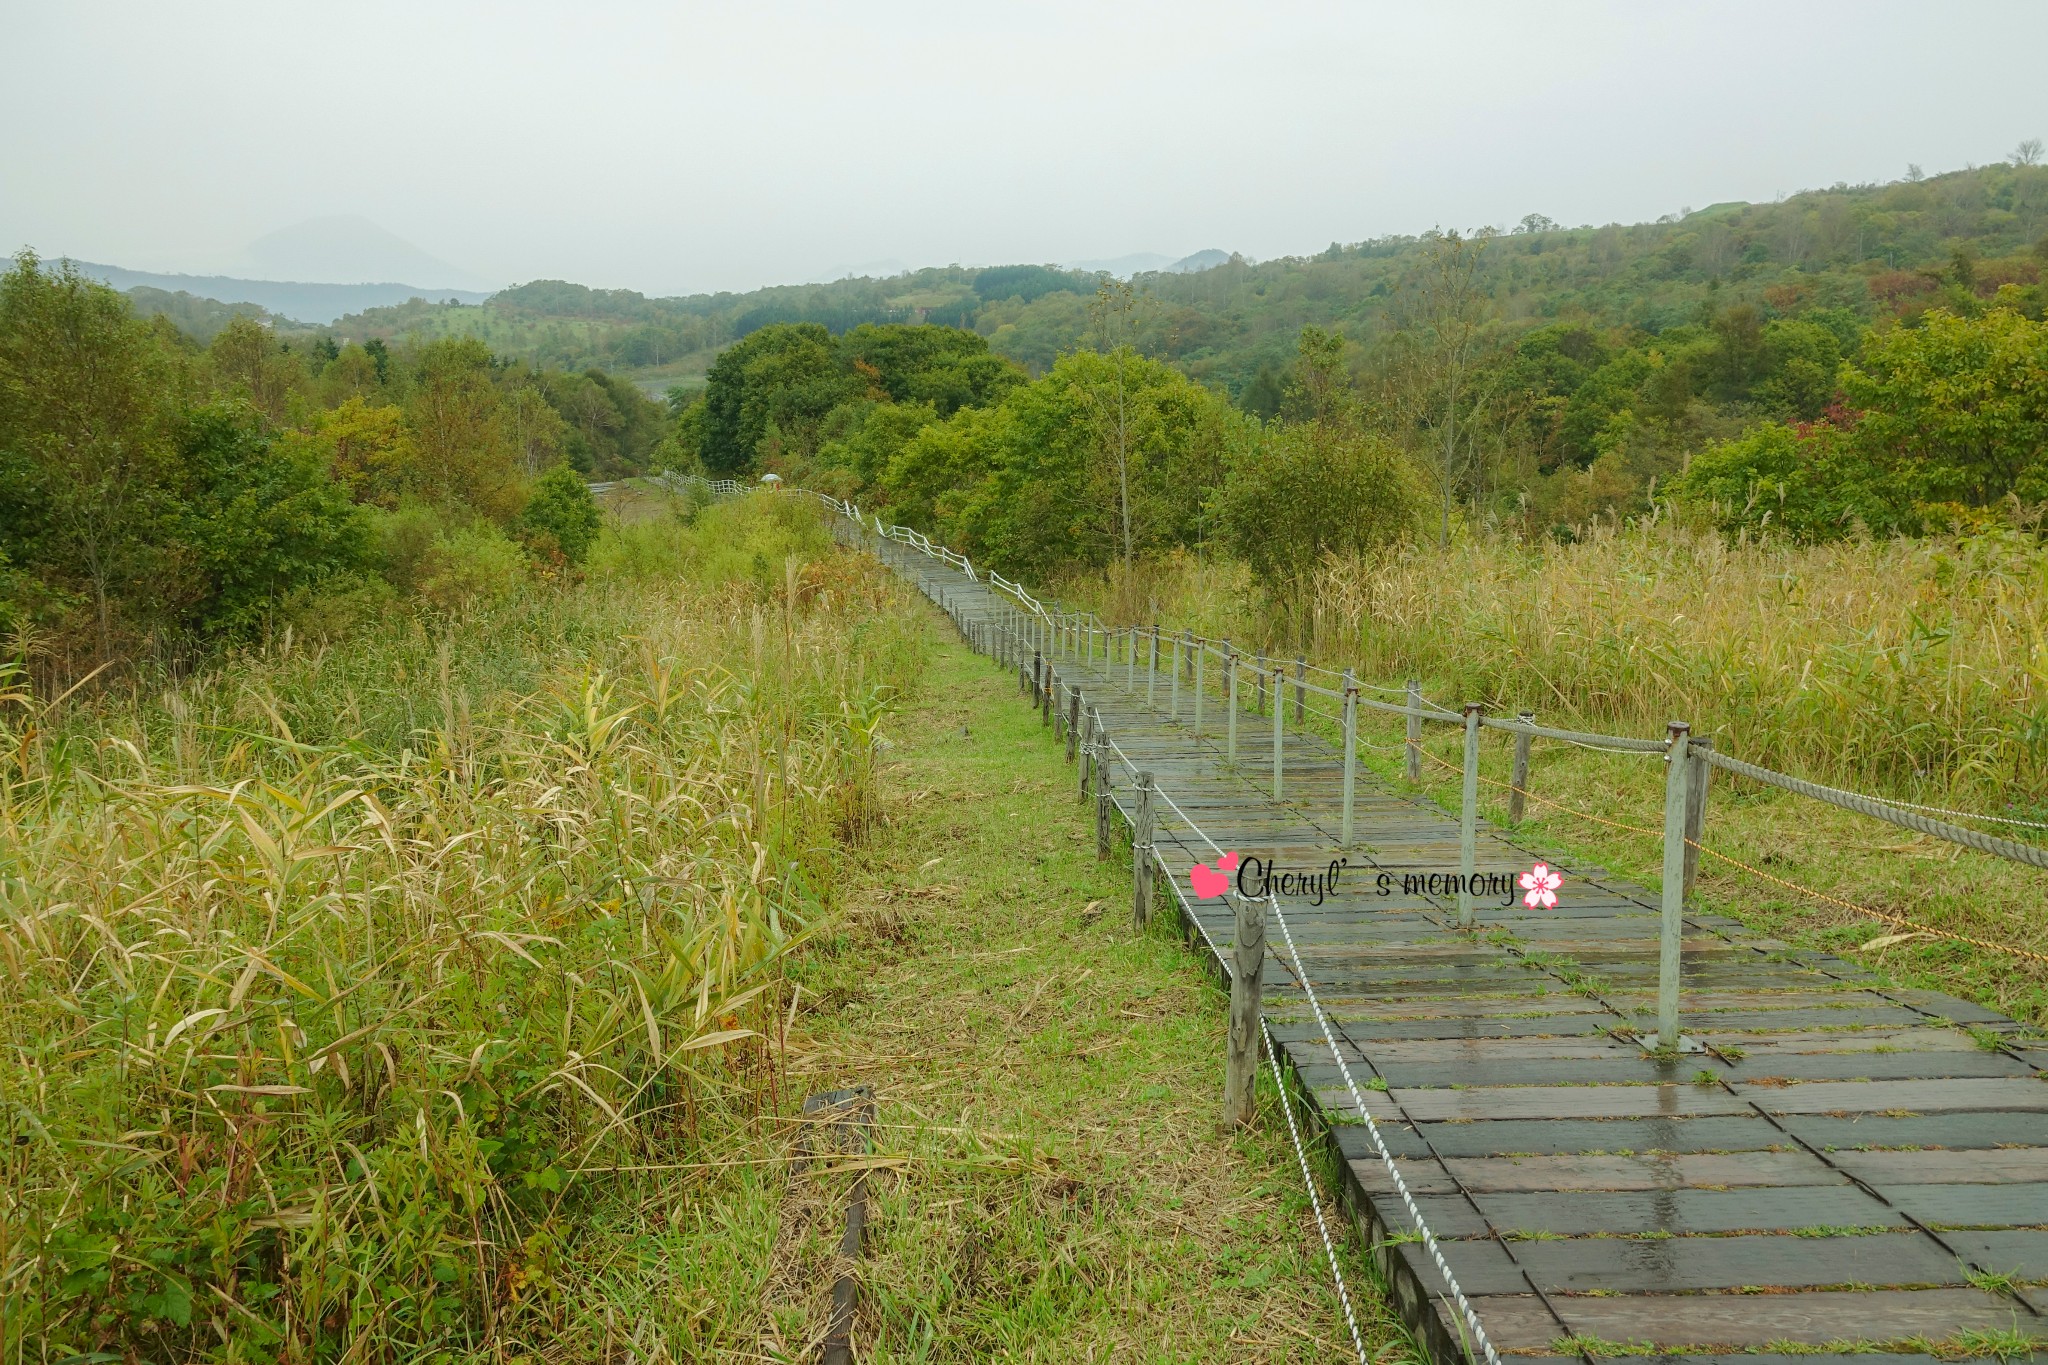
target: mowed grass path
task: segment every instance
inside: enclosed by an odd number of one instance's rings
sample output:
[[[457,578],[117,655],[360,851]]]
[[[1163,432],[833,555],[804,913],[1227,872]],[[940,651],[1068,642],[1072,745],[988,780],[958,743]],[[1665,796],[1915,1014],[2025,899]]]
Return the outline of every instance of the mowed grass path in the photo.
[[[1131,929],[1128,854],[1097,863],[1091,807],[1077,801],[1074,771],[1008,677],[949,637],[933,654],[923,690],[887,727],[887,823],[865,851],[867,889],[852,894],[839,932],[805,955],[789,1048],[789,1107],[808,1092],[868,1084],[878,1095],[877,1156],[856,1343],[859,1360],[1172,1361],[1306,1361],[1348,1357],[1351,1346],[1269,1074],[1255,1128],[1233,1135],[1219,1130],[1225,998],[1161,914],[1144,934]],[[848,1174],[789,1178],[764,1286],[765,1358],[796,1358],[824,1323]],[[1411,1354],[1347,1230],[1339,1247],[1370,1350],[1389,1360]]]

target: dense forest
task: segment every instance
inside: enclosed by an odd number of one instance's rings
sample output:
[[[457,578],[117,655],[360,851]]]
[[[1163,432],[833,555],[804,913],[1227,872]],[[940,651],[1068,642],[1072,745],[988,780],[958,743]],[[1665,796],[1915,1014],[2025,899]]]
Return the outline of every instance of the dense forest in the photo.
[[[450,606],[498,593],[525,576],[574,573],[599,528],[585,478],[638,471],[668,427],[664,409],[604,372],[570,373],[497,358],[475,339],[338,345],[326,337],[285,339],[246,316],[227,316],[203,347],[161,315],[146,318],[105,285],[23,254],[0,279],[0,628],[14,643],[14,662],[56,683],[118,658],[182,659],[288,626],[318,632],[372,617],[395,599]]]

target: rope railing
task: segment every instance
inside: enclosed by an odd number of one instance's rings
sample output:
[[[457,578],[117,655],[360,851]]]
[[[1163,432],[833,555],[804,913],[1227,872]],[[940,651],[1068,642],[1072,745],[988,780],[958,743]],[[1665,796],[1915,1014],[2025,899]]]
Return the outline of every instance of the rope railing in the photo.
[[[1698,1050],[1677,1028],[1685,901],[1697,855],[1712,857],[1792,891],[1908,931],[2048,964],[2048,954],[1930,926],[1906,916],[1861,905],[1762,871],[1706,844],[1701,837],[1706,772],[1715,769],[1998,858],[2048,870],[2048,850],[1935,818],[1977,819],[2023,828],[2048,828],[2043,822],[1920,806],[1835,788],[1736,759],[1674,721],[1664,739],[1587,732],[1483,715],[1475,702],[1456,712],[1422,696],[1415,682],[1402,689],[1370,683],[1301,660],[1266,659],[1186,630],[1171,635],[1158,625],[1112,627],[1092,612],[1050,607],[1001,574],[976,575],[966,557],[875,518],[875,534],[908,546],[1016,602],[988,639],[1002,645],[1048,718],[1072,726],[1062,698],[1080,715],[1079,687],[1053,672],[1059,657],[1094,659],[1100,644],[1105,683],[1143,690],[1146,701],[1180,718],[1184,677],[1194,683],[1193,731],[1198,738],[1212,681],[1228,707],[1226,763],[1237,762],[1239,720],[1271,708],[1275,796],[1279,800],[1287,688],[1292,686],[1296,729],[1308,714],[1339,727],[1344,741],[1343,846],[1352,845],[1352,784],[1357,746],[1407,750],[1410,781],[1419,781],[1421,760],[1462,776],[1461,872],[1472,871],[1477,790],[1481,783],[1508,791],[1512,824],[1524,799],[1664,842],[1657,1033],[1640,1040],[1661,1050]],[[1528,745],[1538,739],[1621,755],[1660,755],[1667,765],[1662,829],[1594,816],[1533,793],[1526,784]],[[1225,850],[1103,727],[1097,711],[1087,742],[1068,732],[1069,753],[1094,762],[1102,801],[1108,802],[1109,756],[1138,781],[1144,838],[1136,812],[1129,817],[1147,888],[1153,866],[1165,871],[1181,906],[1234,980],[1236,974],[1186,900],[1158,848],[1149,802],[1155,798],[1197,840],[1219,855]],[[1291,962],[1345,1086],[1436,1269],[1442,1274],[1475,1346],[1491,1365],[1499,1361],[1382,1138],[1328,1022],[1277,898],[1267,898]],[[1504,783],[1478,772],[1478,737],[1487,729],[1516,737],[1515,780]],[[1421,725],[1454,723],[1465,731],[1463,769],[1422,748]],[[1406,740],[1382,747],[1357,735],[1359,710],[1402,716],[1409,726]],[[1319,1202],[1316,1216],[1348,1320],[1357,1333]],[[1312,1202],[1317,1198],[1291,1108],[1287,1117]],[[1459,927],[1477,928],[1469,898],[1460,892]],[[1257,694],[1257,712],[1240,689],[1248,678]],[[1394,703],[1362,695],[1365,689],[1403,697]],[[1201,665],[1212,658],[1223,665],[1212,680]],[[858,510],[834,504],[865,531]],[[1335,689],[1309,677],[1310,671],[1341,682]],[[920,584],[938,601],[947,590]]]
[[[1293,688],[1297,729],[1310,714],[1341,729],[1345,756],[1341,846],[1352,846],[1356,749],[1406,750],[1408,780],[1421,781],[1422,726],[1458,724],[1465,730],[1465,786],[1474,794],[1479,783],[1477,738],[1484,729],[1511,735],[1516,739],[1516,778],[1511,784],[1510,824],[1518,823],[1528,790],[1529,743],[1538,739],[1609,753],[1663,756],[1667,765],[1667,864],[1681,867],[1672,917],[1690,890],[1704,808],[1705,774],[1710,767],[2001,859],[2048,870],[2048,848],[1994,835],[1934,817],[1992,822],[2019,828],[2048,828],[2047,823],[1926,807],[1835,788],[1738,760],[1676,722],[1661,740],[1537,725],[1527,712],[1518,720],[1486,716],[1476,702],[1456,711],[1423,696],[1412,680],[1404,690],[1362,681],[1347,669],[1334,689],[1306,676],[1310,669],[1326,677],[1330,671],[1305,660],[1264,659],[1187,629],[1172,634],[1159,625],[1111,627],[1093,612],[1050,609],[1019,584],[991,572],[986,582],[1014,597],[1032,625],[1033,650],[1057,655],[1103,645],[1105,668],[1121,646],[1128,683],[1143,669],[1148,703],[1158,704],[1161,667],[1170,670],[1164,699],[1173,718],[1181,718],[1183,673],[1192,671],[1192,727],[1198,737],[1203,729],[1212,673],[1224,706],[1225,762],[1238,762],[1240,720],[1267,711],[1273,722],[1273,791],[1279,800],[1284,777],[1285,689]],[[1359,711],[1401,716],[1409,727],[1405,741],[1385,746],[1357,734]],[[885,526],[876,518],[877,531],[974,575],[966,556],[940,548],[911,528]],[[1468,795],[1462,816],[1462,864],[1473,861],[1472,800]],[[1399,703],[1362,695],[1367,690],[1403,696]],[[1675,999],[1676,962],[1662,991]],[[1460,921],[1470,925],[1472,908],[1461,896]],[[1256,709],[1240,694],[1246,680],[1257,697]],[[1338,704],[1338,712],[1313,704],[1311,698]],[[1213,671],[1200,666],[1212,658],[1222,665]]]

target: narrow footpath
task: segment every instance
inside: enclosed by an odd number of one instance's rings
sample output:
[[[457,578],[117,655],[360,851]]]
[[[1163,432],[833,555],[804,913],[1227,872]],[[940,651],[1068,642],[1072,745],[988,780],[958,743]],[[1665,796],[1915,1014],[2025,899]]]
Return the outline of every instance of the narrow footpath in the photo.
[[[760,1359],[815,1360],[835,1278],[849,1268],[861,1285],[852,1339],[855,1360],[1091,1362],[1316,1362],[1350,1358],[1351,1344],[1273,1087],[1262,1090],[1260,1122],[1241,1134],[1219,1131],[1225,996],[1164,919],[1142,934],[1130,926],[1127,867],[1096,860],[1093,809],[1076,801],[1072,769],[992,662],[935,637],[920,692],[883,726],[884,819],[857,854],[866,874],[835,933],[791,960],[799,992],[789,1046],[792,1095],[867,1085],[877,1100],[866,1246],[852,1266],[838,1259],[848,1175],[811,1172],[788,1181],[762,1288]],[[1369,1350],[1388,1365],[1415,1357],[1354,1243],[1344,1264]]]

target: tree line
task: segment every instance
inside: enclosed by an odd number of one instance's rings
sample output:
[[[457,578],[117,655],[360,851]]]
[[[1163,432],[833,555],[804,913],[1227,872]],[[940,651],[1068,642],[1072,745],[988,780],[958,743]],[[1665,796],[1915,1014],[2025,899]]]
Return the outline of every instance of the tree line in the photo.
[[[638,471],[667,432],[667,411],[608,374],[552,372],[497,358],[476,339],[443,339],[416,345],[283,340],[249,317],[229,317],[203,348],[161,318],[140,318],[124,297],[73,270],[23,253],[0,279],[0,627],[18,666],[37,665],[55,682],[119,659],[185,660],[290,625],[321,631],[372,617],[395,600],[449,607],[496,594],[524,577],[575,572],[600,526],[584,477]]]
[[[1365,341],[1310,324],[1259,404],[1238,403],[1143,347],[1158,302],[1140,288],[1107,282],[1088,305],[1088,334],[1036,378],[965,329],[861,327],[836,338],[816,323],[766,327],[722,353],[700,398],[681,397],[674,451],[719,475],[771,470],[833,490],[941,537],[1006,572],[1045,577],[1123,569],[1169,550],[1214,548],[1245,561],[1277,596],[1308,579],[1327,556],[1482,532],[1570,540],[1596,524],[1667,514],[1737,534],[1817,539],[1978,529],[2031,516],[2048,498],[2048,337],[2034,262],[2048,257],[2045,241],[1987,292],[1966,253],[1925,274],[1919,307],[1882,314],[1787,288],[1760,304],[1705,302],[1694,318],[1654,333],[1574,321],[1533,324],[1504,317],[1487,280],[1506,244],[1490,235],[1437,234],[1412,258],[1391,305],[1400,325]]]

